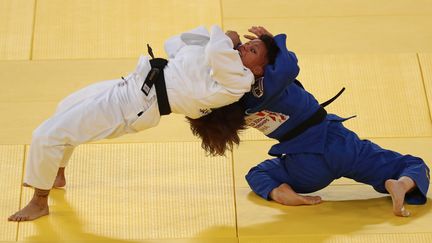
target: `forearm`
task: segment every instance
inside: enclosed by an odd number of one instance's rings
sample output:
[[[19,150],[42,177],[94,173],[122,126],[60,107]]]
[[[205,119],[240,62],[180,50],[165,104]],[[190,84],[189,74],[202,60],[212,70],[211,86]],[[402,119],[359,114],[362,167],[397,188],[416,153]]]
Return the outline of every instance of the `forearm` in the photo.
[[[239,93],[245,93],[249,91],[254,79],[252,72],[248,69],[244,68],[242,61],[237,51],[233,49],[233,43],[230,38],[217,27],[213,27],[211,33],[211,38],[205,50],[206,60],[211,69],[211,78],[230,92],[238,94]]]
[[[225,34],[230,38],[233,43],[233,47],[236,51],[241,44],[242,44],[239,36],[237,32],[235,31],[228,30]]]

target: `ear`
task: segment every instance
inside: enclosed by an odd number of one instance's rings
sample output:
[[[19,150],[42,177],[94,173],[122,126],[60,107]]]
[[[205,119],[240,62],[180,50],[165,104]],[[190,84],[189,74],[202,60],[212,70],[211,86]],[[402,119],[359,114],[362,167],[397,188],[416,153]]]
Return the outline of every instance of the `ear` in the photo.
[[[255,65],[257,66],[254,66],[251,70],[254,75],[254,76],[259,77],[263,76],[264,74],[264,67],[259,65]]]

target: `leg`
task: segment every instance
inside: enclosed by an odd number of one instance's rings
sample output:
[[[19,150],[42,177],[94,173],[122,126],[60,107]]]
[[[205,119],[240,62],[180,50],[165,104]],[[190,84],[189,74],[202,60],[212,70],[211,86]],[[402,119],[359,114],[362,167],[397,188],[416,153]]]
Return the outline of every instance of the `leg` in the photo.
[[[23,221],[30,221],[49,214],[48,201],[49,190],[43,190],[35,188],[35,189],[33,197],[29,203],[25,207],[9,217],[8,220],[10,221],[14,221],[18,222]]]
[[[55,181],[53,187],[56,188],[60,188],[65,186],[66,184],[65,172],[65,168],[67,165],[74,150],[74,147],[72,146],[68,146],[70,147],[66,147],[64,151],[64,155],[62,160],[60,164],[60,167],[57,173]]]
[[[14,221],[33,220],[44,215],[48,214],[48,195],[53,186],[65,186],[64,169],[58,169],[65,166],[71,154],[74,147],[83,143],[103,138],[113,133],[113,131],[124,124],[124,119],[119,106],[112,105],[104,99],[104,94],[101,95],[91,100],[85,100],[80,103],[76,104],[63,112],[57,113],[36,129],[34,133],[26,166],[26,171],[24,179],[25,183],[35,188],[35,193],[31,201],[23,208],[9,218],[9,220]]]
[[[53,186],[53,188],[60,188],[65,186],[66,184],[66,180],[64,172],[65,171],[65,167],[60,167],[57,173]],[[30,185],[24,182],[23,185],[25,187],[31,187]]]
[[[319,157],[314,155],[297,155],[283,158],[278,158],[264,161],[257,166],[252,168],[246,176],[248,182],[253,191],[265,199],[272,200],[284,205],[294,206],[303,205],[313,205],[321,202],[321,198],[317,196],[302,196],[296,192],[307,193],[316,191],[324,187],[333,180],[327,176],[325,168],[321,166],[316,167],[319,163]]]
[[[358,181],[371,185],[379,192],[391,194],[393,209],[393,213],[397,216],[407,217],[411,214],[403,207],[405,201],[411,204],[424,204],[426,201],[426,196],[429,184],[429,180],[428,176],[429,170],[426,165],[421,159],[408,155],[402,155],[393,151],[382,149],[379,146],[368,141],[364,142],[369,145],[364,148],[373,148],[373,151],[368,149],[362,151],[368,151],[369,155],[364,158],[363,164],[365,171],[359,174]]]
[[[70,147],[65,147],[64,152],[63,158],[60,164],[60,168],[58,169],[57,173],[53,186],[55,188],[60,188],[65,186],[66,184],[65,172],[65,168],[67,165],[74,150],[74,147],[72,146],[68,146]],[[23,183],[23,186],[28,187],[32,187],[26,183]]]
[[[390,194],[392,198],[393,206],[393,213],[397,216],[406,217],[410,215],[410,214],[403,206],[406,193],[414,189],[416,186],[415,182],[410,178],[405,176],[401,176],[398,180],[390,179],[386,180],[385,183],[385,187],[386,189]]]
[[[53,185],[54,188],[60,188],[65,186],[66,184],[66,180],[64,172],[65,171],[65,167],[60,167],[57,173],[56,178]]]
[[[409,212],[406,211],[403,205],[405,200],[409,203],[414,204],[424,204],[426,201],[426,195],[429,184],[429,180],[428,176],[429,170],[425,163],[419,158],[409,155],[402,155],[393,151],[384,149],[369,141],[365,140],[361,142],[361,152],[358,157],[358,160],[354,167],[353,172],[350,177],[360,182],[368,184],[374,187],[378,192],[391,194],[393,204],[393,213],[397,216],[409,216]]]
[[[329,161],[335,161],[335,163],[340,169],[338,175],[354,179],[356,181],[370,185],[377,191],[383,193],[390,193],[393,201],[393,211],[396,216],[408,216],[409,214],[403,207],[404,200],[410,203],[423,204],[426,202],[426,195],[429,184],[429,170],[424,162],[419,158],[408,155],[402,155],[396,152],[382,148],[376,144],[366,140],[362,140],[353,132],[347,129],[341,123],[332,123],[328,129],[329,136],[333,137],[329,151]]]
[[[57,185],[60,186],[65,184],[64,173],[64,165],[62,167],[62,160],[67,157],[67,150],[80,144],[109,137],[121,136],[127,132],[125,128],[130,121],[137,119],[138,112],[143,110],[144,105],[149,105],[141,98],[142,92],[136,87],[135,82],[130,82],[130,85],[111,85],[111,92],[102,92],[87,99],[77,102],[72,105],[65,105],[64,109],[60,109],[55,115],[46,121],[34,132],[28,160],[26,166],[26,171],[24,179],[25,183],[35,188],[35,195],[25,208],[24,208],[9,218],[14,221],[25,220],[32,220],[48,213],[47,198],[50,190],[56,183],[56,177],[60,178]],[[34,213],[36,204],[39,208],[38,213]],[[134,91],[137,95],[130,95]],[[152,124],[145,128],[151,127]]]
[[[65,171],[65,167],[60,167],[57,173],[53,186],[53,188],[61,188],[65,186],[66,184],[66,180],[64,172]],[[23,185],[25,187],[31,187],[30,185],[24,182]]]
[[[254,192],[263,198],[268,200],[272,199],[270,195],[273,189],[277,188],[284,182],[286,182],[288,176],[285,172],[283,167],[281,164],[281,158],[276,158],[271,160],[267,160],[252,168],[245,177],[249,185]]]

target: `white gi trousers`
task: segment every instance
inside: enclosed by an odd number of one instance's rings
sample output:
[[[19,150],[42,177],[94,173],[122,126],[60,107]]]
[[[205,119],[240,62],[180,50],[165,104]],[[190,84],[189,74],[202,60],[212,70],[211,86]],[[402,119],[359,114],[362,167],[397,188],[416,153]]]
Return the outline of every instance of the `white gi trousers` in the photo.
[[[154,86],[147,97],[140,89],[151,67],[148,61],[148,57],[141,57],[137,69],[125,79],[112,80],[96,83],[74,93],[61,101],[55,114],[43,123],[34,131],[27,161],[24,182],[36,188],[47,190],[51,189],[55,180],[59,167],[65,167],[74,149],[77,145],[106,138],[114,138],[129,133],[134,133],[157,125],[160,118]]]

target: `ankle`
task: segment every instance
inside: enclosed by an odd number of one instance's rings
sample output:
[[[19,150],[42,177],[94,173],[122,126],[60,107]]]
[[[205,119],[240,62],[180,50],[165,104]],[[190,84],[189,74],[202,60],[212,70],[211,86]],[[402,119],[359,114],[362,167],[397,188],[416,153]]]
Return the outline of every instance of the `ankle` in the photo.
[[[415,182],[409,177],[405,176],[398,178],[398,182],[400,182],[404,189],[404,190],[408,192],[409,191],[413,190],[416,186]]]
[[[33,197],[31,201],[28,203],[30,204],[40,208],[41,209],[42,209],[48,206],[48,201],[46,197],[45,198],[43,197]]]
[[[30,203],[41,207],[45,207],[47,205],[48,201],[48,197],[50,190],[44,190],[38,189],[36,188],[34,192],[33,198],[31,199]]]

